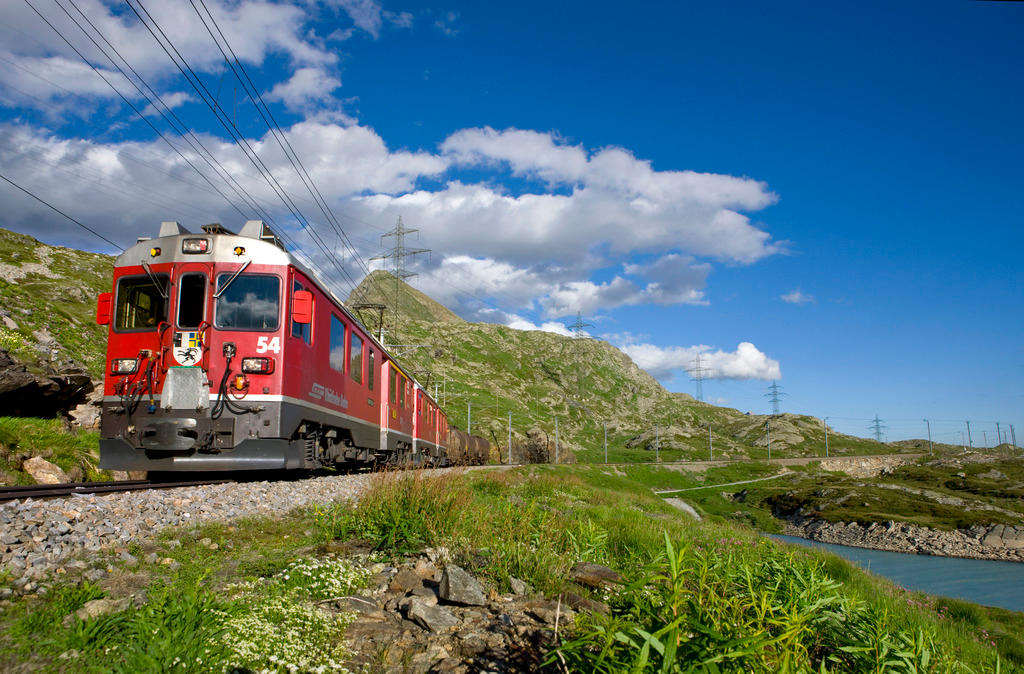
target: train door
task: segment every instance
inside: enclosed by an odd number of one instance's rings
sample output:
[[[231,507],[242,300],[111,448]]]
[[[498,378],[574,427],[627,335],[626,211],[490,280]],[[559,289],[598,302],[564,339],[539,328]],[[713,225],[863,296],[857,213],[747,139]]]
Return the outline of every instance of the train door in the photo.
[[[211,301],[210,277],[212,265],[205,263],[186,263],[178,266],[171,287],[172,302],[170,322],[173,326],[170,337],[170,350],[171,358],[164,362],[165,371],[168,366],[207,368],[208,345],[206,341],[206,334],[210,324]]]

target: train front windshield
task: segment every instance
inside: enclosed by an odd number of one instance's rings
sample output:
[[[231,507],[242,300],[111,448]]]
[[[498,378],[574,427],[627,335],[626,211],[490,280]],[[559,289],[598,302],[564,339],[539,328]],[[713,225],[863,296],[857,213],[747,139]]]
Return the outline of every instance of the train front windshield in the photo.
[[[228,273],[217,276],[217,284],[215,312],[215,327],[223,329],[268,331],[277,329],[279,324],[280,290],[280,281],[276,276],[249,274],[236,275]]]

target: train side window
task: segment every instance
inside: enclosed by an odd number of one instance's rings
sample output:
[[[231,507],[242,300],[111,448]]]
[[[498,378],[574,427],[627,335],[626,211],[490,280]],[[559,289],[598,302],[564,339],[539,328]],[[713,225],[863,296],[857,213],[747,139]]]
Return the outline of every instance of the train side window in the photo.
[[[308,344],[311,344],[311,334],[312,322],[304,324],[292,321],[291,333],[293,337],[300,338]],[[294,281],[292,294],[293,298],[296,291],[307,289],[298,281]]]
[[[345,360],[345,327],[343,321],[332,313],[331,317],[329,362],[330,368],[339,372],[344,372]]]
[[[205,318],[205,302],[207,294],[207,279],[205,274],[184,274],[179,281],[179,292],[177,308],[177,323],[180,328],[198,328]]]
[[[350,369],[350,373],[353,380],[358,383],[362,383],[362,352],[363,342],[353,329],[351,334],[350,347],[350,357],[349,361]]]
[[[116,312],[114,329],[121,331],[148,331],[155,330],[159,323],[168,319],[168,304],[160,288],[155,285],[149,276],[121,277],[117,286]],[[169,280],[166,274],[154,275],[162,288],[167,288]]]
[[[396,373],[394,369],[390,369],[390,388],[389,386],[390,394],[390,401],[392,405],[396,403],[397,390],[396,392]]]
[[[403,409],[406,405],[406,393],[405,378],[399,375],[399,395],[400,399],[399,404]]]
[[[417,403],[416,407],[418,416],[422,416],[422,392],[417,392]]]
[[[374,387],[374,378],[375,372],[374,368],[375,364],[374,352],[372,348],[368,350],[368,361],[367,380],[368,388],[371,392]]]

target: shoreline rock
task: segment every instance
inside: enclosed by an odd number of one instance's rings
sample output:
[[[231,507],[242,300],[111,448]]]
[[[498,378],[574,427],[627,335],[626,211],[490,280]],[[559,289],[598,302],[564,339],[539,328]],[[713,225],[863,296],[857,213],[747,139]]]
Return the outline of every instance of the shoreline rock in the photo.
[[[783,533],[815,541],[877,550],[926,555],[1018,562],[1024,562],[1024,526],[996,525],[983,526],[977,525],[968,529],[942,531],[912,524],[893,521],[864,525],[853,522],[828,522],[821,519],[797,516],[786,521]]]

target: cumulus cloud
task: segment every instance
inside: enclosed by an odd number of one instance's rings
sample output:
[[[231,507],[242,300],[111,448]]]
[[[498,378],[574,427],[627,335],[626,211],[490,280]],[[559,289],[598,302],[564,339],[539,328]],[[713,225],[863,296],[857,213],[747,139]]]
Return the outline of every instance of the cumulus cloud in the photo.
[[[294,71],[293,75],[287,81],[276,84],[265,98],[270,101],[281,101],[289,110],[298,111],[308,109],[313,103],[322,103],[333,98],[333,92],[341,86],[341,80],[319,67],[303,67]]]
[[[299,114],[301,120],[284,131],[327,202],[341,214],[345,230],[364,259],[380,252],[379,235],[400,216],[421,231],[423,245],[443,252],[415,263],[424,289],[466,317],[485,317],[530,329],[562,330],[556,319],[643,304],[705,304],[712,263],[750,264],[786,249],[749,215],[773,204],[777,198],[763,182],[745,177],[659,168],[619,146],[588,148],[552,132],[484,127],[455,130],[434,150],[393,149],[371,128],[343,115],[335,95],[341,84],[335,38],[318,36],[311,18],[329,12],[348,17],[354,29],[376,37],[387,24],[409,28],[414,18],[407,12],[385,12],[377,0],[308,0],[303,7],[262,0],[207,0],[207,5],[243,63],[259,66],[271,59],[289,64],[285,80],[265,83],[266,101]],[[67,137],[21,123],[0,124],[0,162],[28,188],[48,194],[110,238],[129,243],[167,218],[197,225],[216,220],[229,223],[268,214],[318,261],[332,266],[318,246],[344,249],[271,134],[249,134],[247,141],[318,230],[316,242],[280,202],[276,193],[234,144],[211,134],[198,134],[212,158],[233,177],[226,182],[189,146],[173,137],[174,150],[159,140],[114,142]],[[0,51],[10,67],[0,68],[0,103],[74,109],[94,104],[113,108],[114,93],[24,6],[0,2],[0,22],[11,34]],[[131,12],[118,11],[101,0],[80,0],[78,5],[148,81],[156,85],[172,108],[192,101],[170,61]],[[149,10],[193,68],[211,81],[223,73],[223,61],[189,3],[154,3]],[[16,194],[6,204],[6,225],[33,231],[42,220],[66,242],[81,241],[80,232]],[[430,14],[444,33],[454,34],[458,13]],[[69,36],[79,29],[47,9],[57,26]],[[111,122],[108,130],[140,122],[125,115]],[[111,81],[130,96],[128,83],[110,71]],[[361,272],[347,251],[345,266]]]
[[[813,295],[805,294],[800,289],[796,289],[788,293],[781,295],[780,299],[785,302],[793,304],[812,303],[816,301]]]
[[[632,358],[637,365],[659,380],[669,380],[677,373],[686,373],[688,377],[695,369],[695,358],[700,354],[704,379],[719,379],[742,380],[747,379],[772,380],[781,378],[781,369],[778,361],[769,357],[750,342],[740,342],[735,351],[729,352],[703,345],[686,347],[678,346],[663,347],[648,343],[631,342],[627,340],[616,345]]]
[[[5,26],[3,60],[13,67],[0,68],[0,85],[8,86],[3,101],[30,107],[48,107],[73,95],[100,100],[119,100],[118,95],[25,3],[0,3],[0,25]],[[209,0],[206,4],[241,62],[258,66],[271,54],[283,55],[294,65],[328,67],[338,62],[338,55],[327,48],[308,28],[308,16],[302,7],[260,0],[237,2],[226,0]],[[83,0],[77,4],[81,11],[142,77],[156,86],[179,73],[177,69],[133,12],[117,10],[100,0]],[[190,66],[199,73],[220,72],[224,62],[198,15],[189,3],[164,2],[147,5],[148,12],[174,45],[188,60]],[[85,54],[124,95],[131,99],[142,99],[85,36],[65,13],[44,5],[39,10],[58,30],[76,44],[86,45]],[[73,13],[78,22],[86,25],[81,16]]]

